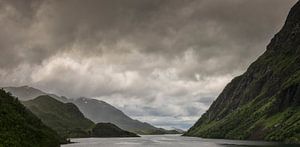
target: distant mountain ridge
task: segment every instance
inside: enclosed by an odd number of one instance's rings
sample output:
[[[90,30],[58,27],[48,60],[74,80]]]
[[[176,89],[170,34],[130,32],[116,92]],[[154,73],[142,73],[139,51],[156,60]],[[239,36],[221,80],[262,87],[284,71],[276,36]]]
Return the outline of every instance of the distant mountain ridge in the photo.
[[[28,86],[22,86],[18,87],[3,87],[4,90],[9,92],[13,94],[14,96],[19,98],[19,100],[23,101],[30,100],[42,95],[48,95],[48,94],[38,89],[33,88]]]
[[[300,143],[300,1],[298,1],[291,10],[283,27],[275,36],[267,47],[267,51],[253,63],[250,66],[244,74],[235,78],[229,83],[218,97],[212,104],[207,112],[203,114],[196,124],[185,133],[186,136],[194,136],[210,138],[243,139],[265,140],[274,141],[284,141],[290,143]]]
[[[183,130],[178,128],[173,128],[173,130],[174,130],[181,134],[185,133],[186,131]]]
[[[140,134],[151,134],[156,132],[160,128],[157,128],[147,123],[144,123],[137,120],[134,120],[126,115],[121,111],[109,104],[103,101],[101,101],[94,99],[84,98],[74,99],[73,103],[77,105],[86,117],[97,123],[104,122],[108,123],[109,122],[115,124],[119,127],[125,130],[126,130]]]
[[[103,101],[98,100],[89,98],[68,99],[62,96],[58,96],[54,94],[49,94],[38,89],[27,86],[22,86],[20,87],[4,87],[5,90],[11,92],[14,96],[18,97],[22,101],[31,100],[35,98],[43,95],[47,95],[54,98],[59,101],[66,103],[74,103],[85,116],[87,118],[91,120],[96,123],[112,123],[116,125],[122,129],[139,134],[180,134],[180,132],[173,130],[166,130],[161,128],[157,128],[147,123],[138,121],[131,118],[121,111],[113,106]]]
[[[47,93],[41,90],[25,85],[26,86],[14,87],[1,87],[6,91],[7,91],[11,93],[20,100],[23,101],[31,100],[43,95],[48,95],[60,101],[64,102],[68,102],[68,99],[66,97],[62,96],[58,96],[54,94]]]

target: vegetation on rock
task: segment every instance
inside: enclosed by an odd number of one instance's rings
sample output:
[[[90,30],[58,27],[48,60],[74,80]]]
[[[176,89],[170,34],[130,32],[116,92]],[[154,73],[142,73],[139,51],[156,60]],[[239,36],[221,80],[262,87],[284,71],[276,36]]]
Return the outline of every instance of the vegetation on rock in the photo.
[[[66,143],[66,141],[59,136],[55,131],[44,125],[40,119],[39,119],[31,112],[22,105],[17,98],[13,97],[10,93],[8,93],[1,89],[0,92],[0,146],[9,147],[13,146],[32,147],[59,147],[61,143]]]

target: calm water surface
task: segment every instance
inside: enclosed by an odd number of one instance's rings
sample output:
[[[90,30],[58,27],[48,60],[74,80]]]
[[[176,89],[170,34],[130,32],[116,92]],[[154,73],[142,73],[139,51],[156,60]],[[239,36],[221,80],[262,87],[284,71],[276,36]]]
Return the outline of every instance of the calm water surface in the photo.
[[[150,147],[294,147],[291,145],[286,145],[275,143],[270,142],[250,141],[223,140],[219,139],[206,139],[190,137],[182,137],[179,135],[146,135],[139,138],[86,138],[72,139],[71,141],[77,143],[65,145],[61,147],[137,147],[141,146]]]

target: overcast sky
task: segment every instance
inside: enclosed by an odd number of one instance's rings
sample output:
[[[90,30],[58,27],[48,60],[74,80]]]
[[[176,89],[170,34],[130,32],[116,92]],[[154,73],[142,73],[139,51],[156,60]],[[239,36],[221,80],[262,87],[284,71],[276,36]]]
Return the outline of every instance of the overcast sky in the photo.
[[[14,86],[29,85],[45,91],[74,98],[83,96],[104,100],[119,108],[131,117],[162,127],[176,127],[185,129],[191,126],[209,106],[231,79],[245,71],[249,64],[265,51],[265,47],[277,31],[281,28],[290,9],[297,0],[0,0],[0,86]]]

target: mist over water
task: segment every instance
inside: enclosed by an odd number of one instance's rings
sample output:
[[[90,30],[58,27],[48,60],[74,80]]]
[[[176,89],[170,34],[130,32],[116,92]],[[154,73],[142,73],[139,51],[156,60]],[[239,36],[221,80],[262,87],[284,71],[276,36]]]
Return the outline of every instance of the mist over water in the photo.
[[[291,145],[286,145],[272,142],[250,141],[227,140],[219,139],[206,139],[191,137],[183,137],[179,135],[146,135],[139,138],[86,138],[72,139],[72,142],[77,142],[73,144],[64,145],[61,147],[139,147],[137,146],[156,147],[237,147],[241,146],[244,147],[280,147],[294,147]]]

